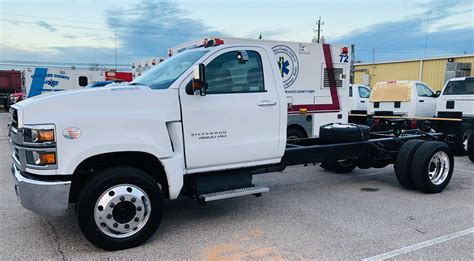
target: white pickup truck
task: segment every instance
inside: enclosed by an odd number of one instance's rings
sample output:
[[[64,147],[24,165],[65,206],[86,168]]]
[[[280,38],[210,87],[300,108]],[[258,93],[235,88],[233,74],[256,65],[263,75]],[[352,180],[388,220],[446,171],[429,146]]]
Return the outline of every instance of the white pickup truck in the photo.
[[[411,118],[418,117],[434,117],[436,113],[436,99],[438,95],[433,89],[423,82],[415,81],[388,81],[386,82],[379,82],[373,89],[369,100],[368,113],[369,115],[392,116],[398,116]]]
[[[457,146],[453,147],[460,155],[467,153],[474,163],[474,144],[470,144],[470,138],[474,136],[474,77],[469,77],[451,78],[445,85],[437,102],[437,118],[454,118],[461,119],[462,123],[461,124],[454,133]],[[450,124],[445,128],[453,130],[453,125]]]
[[[428,193],[440,193],[448,184],[453,173],[454,163],[452,154],[445,143],[438,141],[437,134],[425,135],[416,131],[391,134],[370,133],[367,127],[347,124],[321,126],[319,138],[295,140],[287,142],[287,101],[280,72],[272,50],[256,42],[252,44],[225,44],[217,39],[213,39],[167,59],[127,85],[67,91],[45,96],[41,95],[16,103],[10,110],[12,117],[9,134],[13,148],[12,172],[15,178],[15,190],[22,206],[41,215],[63,215],[74,204],[80,229],[88,240],[99,247],[110,251],[138,246],[149,238],[161,223],[164,200],[188,197],[202,204],[215,200],[246,195],[260,195],[270,189],[252,183],[252,175],[284,170],[285,166],[325,162],[331,169],[349,171],[356,166],[363,168],[384,166],[394,163],[397,179],[405,187]],[[339,59],[338,54],[332,54],[330,46],[324,43],[330,87],[337,94],[332,60]]]

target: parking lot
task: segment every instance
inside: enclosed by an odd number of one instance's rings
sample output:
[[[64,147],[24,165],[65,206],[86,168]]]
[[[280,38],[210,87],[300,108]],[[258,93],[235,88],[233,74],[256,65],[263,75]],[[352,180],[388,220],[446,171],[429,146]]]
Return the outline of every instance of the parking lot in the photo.
[[[429,195],[403,189],[397,182],[391,165],[382,169],[356,170],[350,174],[335,174],[324,171],[319,166],[293,167],[283,172],[256,176],[255,183],[270,187],[271,191],[258,198],[250,196],[212,202],[204,207],[185,199],[167,202],[163,222],[155,235],[145,245],[124,251],[108,252],[93,247],[82,235],[71,212],[67,217],[51,218],[41,217],[21,207],[16,199],[13,187],[13,177],[10,173],[11,151],[7,135],[8,113],[0,113],[0,203],[1,230],[0,243],[1,258],[58,259],[136,258],[143,259],[187,259],[228,260],[243,259],[247,260],[344,259],[384,258],[433,260],[438,259],[474,260],[474,165],[465,157],[456,157],[454,174],[450,184],[443,193]]]

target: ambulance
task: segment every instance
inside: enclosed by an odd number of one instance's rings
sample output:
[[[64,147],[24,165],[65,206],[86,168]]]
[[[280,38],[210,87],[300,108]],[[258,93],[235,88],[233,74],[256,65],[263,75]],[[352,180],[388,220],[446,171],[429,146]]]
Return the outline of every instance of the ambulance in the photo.
[[[217,40],[230,44],[259,44],[269,48],[274,52],[273,62],[278,65],[286,94],[288,113],[287,139],[293,139],[319,137],[319,127],[325,124],[338,122],[343,123],[348,123],[348,98],[350,82],[352,71],[352,59],[354,50],[352,45],[335,45],[311,43],[251,39],[221,37]],[[168,50],[169,57],[204,44],[209,38],[205,38],[176,46]],[[225,68],[229,73],[233,73],[234,68]],[[334,78],[329,77],[327,73],[334,73]],[[335,83],[329,80],[335,78]]]
[[[114,80],[132,81],[131,72],[98,71],[86,70],[61,69],[55,68],[35,67],[37,68],[26,68],[22,73],[22,89],[24,98],[28,98],[42,94],[72,89],[85,88],[88,84],[99,81]]]

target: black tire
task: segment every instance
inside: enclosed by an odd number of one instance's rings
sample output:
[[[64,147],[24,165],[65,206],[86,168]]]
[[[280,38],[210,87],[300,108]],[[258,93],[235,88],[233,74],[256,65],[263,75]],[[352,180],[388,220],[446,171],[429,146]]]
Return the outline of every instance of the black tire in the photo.
[[[462,141],[461,139],[462,148],[465,156],[466,155],[467,155],[469,148],[469,141],[472,136],[473,136],[474,130],[469,128],[466,128],[462,136]]]
[[[325,170],[328,171],[333,171],[333,165],[330,164],[326,162],[322,163],[320,163],[319,166]]]
[[[353,162],[342,163],[338,162],[326,162],[319,164],[321,165],[319,166],[328,171],[331,171],[340,174],[349,173],[353,171],[356,167],[356,164]]]
[[[413,158],[411,169],[412,173],[412,180],[417,189],[425,193],[438,193],[444,190],[449,183],[453,173],[454,167],[454,159],[453,154],[447,144],[441,142],[433,141],[425,142],[418,148]],[[429,174],[429,170],[433,168],[436,164],[431,163],[432,158],[434,158],[434,155],[440,153],[447,157],[446,162],[447,164],[449,161],[449,167],[446,173],[445,178],[440,180],[440,183],[436,184],[430,178]]]
[[[320,139],[329,144],[350,142],[365,141],[370,138],[370,127],[363,125],[350,124],[334,123],[330,123],[332,124],[327,124],[320,127],[320,131],[319,135]]]
[[[146,173],[140,170],[129,167],[115,167],[101,171],[88,180],[80,192],[76,208],[77,216],[80,228],[85,237],[93,244],[98,247],[107,250],[120,250],[139,246],[151,237],[160,225],[163,213],[163,197],[160,189],[155,180]],[[112,237],[106,234],[100,230],[95,221],[94,216],[97,200],[108,190],[119,184],[129,184],[139,188],[146,193],[150,201],[151,211],[146,223],[134,234],[124,238]],[[142,210],[137,207],[136,211]],[[115,216],[113,218],[115,223]]]
[[[395,166],[394,165],[396,177],[400,185],[408,189],[417,189],[413,182],[411,172],[412,160],[415,153],[424,141],[415,139],[416,140],[410,140],[404,143],[397,154]]]
[[[466,150],[465,150],[463,142],[471,135],[473,130],[471,129],[469,125],[463,123],[461,128],[458,133],[457,131],[455,142],[451,147],[452,150],[456,156],[466,156],[467,154]]]
[[[303,139],[308,137],[305,133],[298,129],[294,128],[289,128],[287,131],[287,140],[294,140]]]
[[[474,132],[470,137],[468,141],[468,145],[467,154],[468,158],[474,163]]]

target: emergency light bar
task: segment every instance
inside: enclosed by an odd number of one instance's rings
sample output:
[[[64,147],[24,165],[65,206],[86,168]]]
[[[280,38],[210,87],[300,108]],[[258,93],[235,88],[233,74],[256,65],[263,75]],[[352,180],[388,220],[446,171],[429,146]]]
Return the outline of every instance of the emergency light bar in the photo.
[[[225,43],[224,42],[222,39],[216,38],[211,38],[209,39],[205,38],[203,42],[203,44],[202,46],[206,48],[208,47],[217,46]]]

